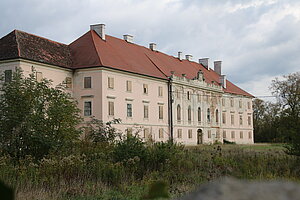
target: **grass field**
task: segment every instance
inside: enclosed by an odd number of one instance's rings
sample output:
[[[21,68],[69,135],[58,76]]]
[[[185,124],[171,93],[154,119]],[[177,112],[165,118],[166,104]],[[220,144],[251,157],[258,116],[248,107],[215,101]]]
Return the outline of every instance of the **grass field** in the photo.
[[[17,199],[72,199],[83,200],[102,199],[106,200],[113,199],[144,199],[148,194],[148,186],[160,180],[166,185],[166,190],[169,195],[169,199],[181,196],[194,189],[198,185],[218,178],[224,176],[231,176],[243,179],[283,179],[295,181],[300,181],[300,161],[295,157],[285,154],[283,145],[279,144],[256,144],[254,145],[201,145],[199,146],[180,148],[173,150],[169,147],[158,151],[152,159],[145,164],[140,161],[143,157],[130,159],[120,162],[113,161],[101,153],[81,155],[70,155],[66,157],[55,157],[35,163],[30,160],[26,160],[21,164],[17,166],[13,165],[8,158],[0,158],[0,179],[15,188],[17,192]],[[172,154],[167,154],[169,150]]]

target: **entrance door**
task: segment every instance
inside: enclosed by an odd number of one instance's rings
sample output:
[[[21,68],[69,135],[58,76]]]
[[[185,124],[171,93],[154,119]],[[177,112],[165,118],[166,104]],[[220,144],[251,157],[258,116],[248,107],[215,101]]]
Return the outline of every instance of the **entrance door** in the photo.
[[[203,134],[202,129],[198,129],[197,132],[197,144],[203,144]]]

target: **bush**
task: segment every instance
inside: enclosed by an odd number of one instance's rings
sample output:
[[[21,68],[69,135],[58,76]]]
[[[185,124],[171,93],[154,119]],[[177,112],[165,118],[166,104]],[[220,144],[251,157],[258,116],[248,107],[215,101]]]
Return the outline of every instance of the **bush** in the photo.
[[[3,153],[9,155],[17,161],[21,160],[30,155],[38,160],[54,151],[60,152],[71,147],[75,141],[79,138],[80,132],[76,127],[80,122],[79,111],[76,103],[69,93],[65,91],[63,86],[52,87],[51,80],[44,79],[37,81],[34,69],[28,77],[24,76],[22,71],[18,70],[14,74],[11,82],[5,83],[0,86],[0,148]]]
[[[152,170],[158,170],[163,168],[167,162],[175,161],[173,160],[176,159],[180,159],[177,157],[179,153],[183,151],[183,146],[177,144],[170,141],[167,142],[157,142],[153,144],[153,145],[149,147],[149,155],[148,166],[151,166]]]
[[[234,142],[232,142],[225,139],[223,139],[223,143],[226,144],[237,144]]]

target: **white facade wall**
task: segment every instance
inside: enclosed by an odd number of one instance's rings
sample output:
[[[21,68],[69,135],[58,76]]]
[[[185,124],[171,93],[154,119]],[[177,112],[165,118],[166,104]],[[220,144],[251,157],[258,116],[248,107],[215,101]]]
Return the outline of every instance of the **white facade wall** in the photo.
[[[10,70],[15,71],[17,67],[22,69],[25,76],[30,74],[31,73],[33,68],[37,71],[35,72],[41,72],[43,77],[48,78],[46,79],[52,80],[52,86],[56,86],[65,82],[66,81],[66,77],[71,77],[72,79],[72,70],[62,68],[51,65],[43,64],[35,62],[24,60],[18,59],[14,59],[16,60],[6,61],[1,61],[0,64],[0,74],[3,74],[5,70]]]
[[[6,70],[15,70],[16,67],[20,67],[27,76],[31,71],[33,66],[37,72],[41,72],[44,77],[53,81],[53,86],[60,84],[65,82],[67,77],[71,78],[72,82],[72,86],[68,91],[72,92],[74,97],[78,101],[78,105],[82,112],[82,116],[85,122],[89,120],[92,116],[105,122],[118,118],[123,122],[114,126],[124,133],[131,128],[133,133],[137,132],[143,138],[145,137],[144,132],[146,128],[154,141],[167,141],[170,137],[168,113],[168,82],[165,80],[104,68],[97,68],[79,69],[74,71],[58,67],[20,59],[8,61],[0,61],[0,75]],[[172,76],[172,81],[173,101],[172,105],[173,129],[173,137],[175,141],[187,145],[195,145],[198,143],[213,143],[217,141],[223,142],[223,139],[241,144],[250,144],[254,142],[253,131],[252,101],[250,97],[225,93],[221,86],[205,83],[201,76],[194,80],[190,80],[185,78]],[[92,102],[92,111],[91,116],[84,116],[84,102],[88,101]],[[108,102],[113,102],[114,106],[114,116],[108,115]],[[84,88],[84,77],[91,77],[91,88]],[[127,104],[132,104],[132,117],[127,117]],[[181,115],[180,120],[177,120],[177,105],[181,106]],[[132,91],[126,91],[126,82],[131,81]],[[144,105],[148,105],[148,118],[144,118]],[[108,79],[113,78],[113,88],[108,88]],[[159,119],[159,106],[163,107],[163,114],[162,119]],[[191,120],[188,120],[188,111],[189,105],[191,108]],[[201,107],[201,121],[198,120],[198,108]],[[143,90],[145,83],[149,87],[146,95]],[[210,123],[207,119],[207,109],[210,108]],[[202,130],[202,137],[198,137],[198,130]],[[218,110],[218,123],[216,120],[216,110]],[[234,116],[234,123],[231,122],[231,115]],[[181,129],[181,138],[178,134],[178,129]],[[240,124],[240,115],[242,118],[242,124]],[[250,125],[248,122],[248,117],[250,117]],[[159,94],[159,88],[161,88],[161,94]],[[227,137],[223,137],[225,131]],[[188,100],[188,93],[190,97]],[[225,122],[223,119],[225,115]]]
[[[91,69],[86,69],[76,70],[74,77],[74,95],[78,102],[81,109],[83,110],[85,101],[92,101],[92,116],[105,122],[115,119],[121,119],[121,123],[114,126],[124,133],[129,129],[132,129],[133,133],[137,133],[144,139],[144,129],[148,128],[152,138],[157,141],[165,141],[169,139],[168,112],[168,91],[167,84],[165,81],[143,76],[112,70],[101,68],[95,68]],[[84,77],[92,77],[92,89],[85,89],[83,86]],[[108,103],[113,101],[114,107],[114,115],[109,115],[109,108]],[[132,104],[132,117],[127,117],[127,104]],[[148,118],[144,118],[144,105],[148,105]],[[163,119],[159,119],[159,106],[163,106]],[[131,80],[131,91],[126,91],[126,82]],[[109,78],[113,79],[113,88],[108,88],[108,80]],[[144,95],[143,88],[144,83],[148,86],[148,93]],[[162,89],[162,96],[159,96],[158,89],[160,86]],[[83,116],[84,120],[86,121],[90,120],[90,116]],[[163,130],[163,136],[159,137],[159,129]]]

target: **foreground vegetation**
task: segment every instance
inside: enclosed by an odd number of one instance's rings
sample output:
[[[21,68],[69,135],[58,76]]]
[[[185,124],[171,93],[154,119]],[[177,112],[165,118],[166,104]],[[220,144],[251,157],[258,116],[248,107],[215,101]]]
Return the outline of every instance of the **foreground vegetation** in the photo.
[[[285,154],[281,146],[265,145],[244,146],[234,145],[213,145],[209,146],[185,147],[168,143],[145,144],[136,137],[129,137],[118,144],[99,147],[82,142],[77,149],[73,149],[68,155],[52,155],[39,161],[34,161],[30,156],[23,160],[18,165],[14,164],[13,159],[6,157],[0,157],[0,179],[16,189],[18,199],[144,199],[155,195],[155,190],[148,194],[149,186],[157,181],[167,191],[160,191],[161,195],[167,195],[171,198],[180,196],[192,190],[199,184],[224,176],[231,176],[246,179],[285,179],[300,182],[300,160],[296,157]]]
[[[112,124],[121,122],[117,119],[106,123],[93,118],[83,127],[76,101],[65,90],[64,83],[54,88],[48,79],[37,80],[34,69],[28,77],[23,76],[23,72],[18,70],[13,75],[12,79],[1,83],[0,95],[0,179],[16,190],[17,199],[135,199],[174,198],[182,195],[192,190],[199,184],[224,176],[230,176],[246,179],[285,179],[295,181],[300,181],[300,111],[299,94],[300,73],[291,74],[285,81],[275,81],[273,85],[275,92],[282,104],[278,117],[280,124],[275,120],[269,125],[270,121],[266,114],[261,115],[260,109],[254,109],[254,128],[260,138],[269,138],[270,133],[280,132],[286,136],[274,141],[287,143],[286,148],[279,145],[248,145],[240,146],[232,144],[190,147],[185,147],[170,141],[166,143],[143,142],[138,136],[138,131],[132,135],[125,135],[117,131]],[[270,127],[275,128],[275,132],[271,131]]]

